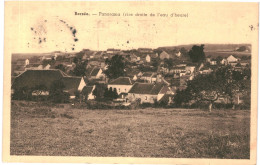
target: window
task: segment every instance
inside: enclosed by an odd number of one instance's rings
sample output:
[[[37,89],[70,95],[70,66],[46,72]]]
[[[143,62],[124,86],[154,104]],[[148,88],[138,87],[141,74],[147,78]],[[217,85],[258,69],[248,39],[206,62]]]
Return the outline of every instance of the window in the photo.
[[[145,96],[145,100],[147,100],[147,96]]]
[[[120,92],[120,88],[118,88],[118,92]]]

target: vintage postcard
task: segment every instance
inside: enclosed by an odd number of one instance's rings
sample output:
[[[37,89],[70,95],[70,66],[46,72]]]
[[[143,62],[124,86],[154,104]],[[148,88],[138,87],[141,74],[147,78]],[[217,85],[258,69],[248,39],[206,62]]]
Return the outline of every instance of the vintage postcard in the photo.
[[[259,26],[258,19],[258,3],[246,2],[221,2],[127,1],[123,2],[73,1],[6,1],[5,5],[4,40],[4,94],[3,117],[3,162],[93,163],[162,164],[236,164],[247,165],[256,163],[257,123],[258,35]]]

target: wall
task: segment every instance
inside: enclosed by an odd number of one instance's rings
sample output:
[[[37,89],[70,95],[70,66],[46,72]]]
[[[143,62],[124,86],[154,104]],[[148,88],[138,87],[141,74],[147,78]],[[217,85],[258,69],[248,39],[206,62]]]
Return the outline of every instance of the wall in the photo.
[[[123,92],[124,93],[128,93],[132,86],[133,85],[114,85],[108,84],[108,90],[111,86],[112,87],[113,91],[115,87],[117,89],[117,93],[119,94]]]
[[[153,104],[155,99],[156,101],[157,99],[157,95],[140,94],[137,94],[129,93],[127,97],[128,98],[130,102],[132,102],[138,99],[142,100],[141,101],[141,103],[151,103]]]

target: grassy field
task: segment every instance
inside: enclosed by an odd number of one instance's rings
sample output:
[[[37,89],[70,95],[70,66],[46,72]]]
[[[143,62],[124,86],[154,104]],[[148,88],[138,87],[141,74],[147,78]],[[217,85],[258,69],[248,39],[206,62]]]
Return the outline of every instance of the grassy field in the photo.
[[[250,155],[249,143],[250,139],[250,111],[230,110],[216,110],[210,113],[206,111],[200,110],[164,109],[153,109],[123,110],[97,110],[75,109],[68,105],[46,105],[40,103],[13,101],[11,111],[11,145],[10,147],[11,155],[41,155],[64,156],[109,156],[117,157],[121,156],[126,157],[160,157],[183,158],[224,158],[249,159]]]
[[[241,58],[243,56],[251,56],[251,53],[249,52],[242,52],[226,51],[205,51],[206,58],[207,56],[211,56],[211,58],[217,58],[219,56],[223,57],[221,58],[226,58],[230,56],[231,55],[235,56],[239,58]]]

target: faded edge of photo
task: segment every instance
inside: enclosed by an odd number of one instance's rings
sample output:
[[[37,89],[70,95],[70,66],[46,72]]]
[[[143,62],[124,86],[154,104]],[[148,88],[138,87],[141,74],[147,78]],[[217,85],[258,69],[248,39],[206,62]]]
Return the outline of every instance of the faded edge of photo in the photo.
[[[147,158],[125,157],[90,157],[68,156],[10,156],[10,123],[11,83],[11,54],[13,53],[12,48],[12,40],[16,32],[10,31],[8,27],[12,25],[12,14],[13,12],[11,7],[15,2],[9,2],[5,4],[5,22],[4,29],[5,33],[4,40],[4,81],[3,83],[4,89],[3,116],[3,152],[2,154],[4,162],[16,162],[53,163],[97,163],[110,164],[114,163],[121,164],[175,164],[231,164],[239,164],[243,165],[256,163],[257,121],[257,102],[258,62],[258,29],[253,31],[254,37],[251,42],[252,46],[252,59],[251,99],[250,142],[250,160],[240,159],[210,159],[202,158],[204,159],[190,158]],[[256,14],[258,14],[258,3],[255,3],[256,7]],[[257,15],[254,23],[258,23],[258,15]],[[61,1],[56,3],[62,3]],[[190,3],[192,7],[192,2],[190,2]],[[161,2],[157,2],[158,4]]]

